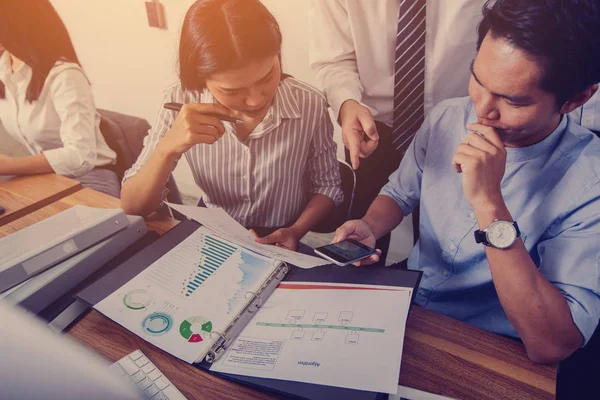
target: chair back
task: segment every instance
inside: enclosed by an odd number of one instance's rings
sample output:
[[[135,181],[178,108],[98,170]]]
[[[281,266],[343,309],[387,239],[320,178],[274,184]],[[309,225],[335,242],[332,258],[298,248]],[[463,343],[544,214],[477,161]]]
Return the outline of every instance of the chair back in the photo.
[[[598,379],[600,368],[600,324],[585,347],[579,349],[572,355],[559,363],[558,369],[556,389],[556,400],[573,399],[598,399]]]
[[[342,203],[338,206],[322,221],[318,225],[312,229],[313,232],[322,233],[328,233],[333,232],[341,225],[350,219],[350,210],[351,210],[355,194],[356,178],[353,168],[346,162],[338,159],[338,164],[340,171],[341,183],[344,199]]]
[[[111,111],[99,109],[101,120],[100,129],[104,138],[108,145],[117,155],[117,161],[114,170],[121,181],[125,172],[135,163],[143,148],[143,141],[151,127],[149,123],[144,119]],[[168,201],[179,204],[182,204],[181,196],[174,179],[171,175],[166,186],[169,192],[167,197]]]

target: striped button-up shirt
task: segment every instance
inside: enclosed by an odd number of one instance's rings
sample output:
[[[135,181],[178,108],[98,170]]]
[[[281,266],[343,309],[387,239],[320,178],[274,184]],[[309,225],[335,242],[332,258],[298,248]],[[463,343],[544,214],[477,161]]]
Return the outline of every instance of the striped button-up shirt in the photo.
[[[236,137],[234,124],[225,121],[225,134],[214,144],[197,144],[184,154],[191,168],[195,181],[204,193],[203,199],[208,207],[221,207],[241,224],[247,227],[279,227],[292,224],[303,211],[311,195],[318,193],[330,197],[337,206],[343,199],[332,124],[328,114],[326,100],[315,88],[292,78],[286,78],[280,84],[275,96],[273,104],[263,120],[243,143]],[[171,127],[177,115],[174,111],[161,109],[156,122],[144,141],[144,148],[135,164],[125,174],[124,181],[137,173],[147,161],[161,139]],[[217,103],[210,90],[196,91],[185,91],[178,82],[166,90],[164,102],[195,103]]]

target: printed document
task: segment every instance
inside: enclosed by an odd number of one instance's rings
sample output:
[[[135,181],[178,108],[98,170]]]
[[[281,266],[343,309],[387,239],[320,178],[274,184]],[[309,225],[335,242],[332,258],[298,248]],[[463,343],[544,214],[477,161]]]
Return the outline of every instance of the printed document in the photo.
[[[269,256],[305,269],[323,265],[330,264],[330,262],[321,258],[307,255],[271,245],[266,245],[257,243],[254,236],[247,230],[230,216],[222,208],[207,208],[191,206],[186,206],[169,203],[167,203],[171,208],[200,223],[210,228],[224,237],[261,253],[265,253]]]
[[[411,298],[412,289],[383,286],[287,282],[281,283],[226,352],[210,369],[215,371],[249,376],[296,381],[386,393],[396,393],[397,389],[404,337],[405,326]]]
[[[119,324],[158,347],[189,363],[200,362],[231,321],[236,318],[251,299],[250,293],[255,293],[279,265],[278,261],[239,246],[216,235],[205,227],[200,227],[178,245],[113,293],[97,304],[95,308]]]

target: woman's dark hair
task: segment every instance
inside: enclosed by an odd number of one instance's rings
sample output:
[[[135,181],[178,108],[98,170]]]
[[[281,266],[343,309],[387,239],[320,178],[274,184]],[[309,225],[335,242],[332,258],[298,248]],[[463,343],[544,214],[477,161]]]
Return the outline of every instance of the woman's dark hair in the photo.
[[[26,100],[32,102],[38,99],[50,71],[57,61],[64,61],[80,64],[75,52],[71,39],[63,22],[49,0],[1,0],[0,5],[0,44],[10,53],[32,68],[32,77],[27,89]],[[5,98],[5,85],[0,81],[0,98]]]
[[[539,86],[544,90],[555,95],[558,107],[589,86],[600,81],[600,1],[594,0],[488,0],[483,8],[483,19],[478,28],[478,50],[488,32],[495,38],[504,38],[515,47],[533,56],[538,57],[543,61],[543,76]]]
[[[185,90],[203,90],[206,86],[205,81],[208,76],[217,71],[231,69],[238,69],[246,65],[250,61],[280,54],[282,39],[280,28],[275,18],[259,0],[197,0],[189,9],[184,19],[179,50],[179,74],[182,86]]]

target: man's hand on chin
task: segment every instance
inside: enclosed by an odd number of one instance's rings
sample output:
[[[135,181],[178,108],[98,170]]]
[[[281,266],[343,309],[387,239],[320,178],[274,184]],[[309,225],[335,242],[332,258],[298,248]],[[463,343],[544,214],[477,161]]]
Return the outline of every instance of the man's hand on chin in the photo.
[[[492,128],[481,124],[469,124],[466,128],[471,132],[458,147],[453,158],[453,164],[457,173],[462,173],[463,192],[466,198],[475,211],[504,206],[500,185],[505,172],[507,153],[503,143],[496,131]]]

